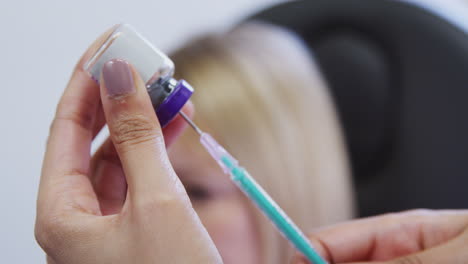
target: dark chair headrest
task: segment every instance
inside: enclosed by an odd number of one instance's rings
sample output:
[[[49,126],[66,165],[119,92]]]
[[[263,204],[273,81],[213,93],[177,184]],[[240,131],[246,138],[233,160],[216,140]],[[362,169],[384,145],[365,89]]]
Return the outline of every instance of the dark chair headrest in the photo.
[[[344,129],[356,184],[361,215],[365,215],[417,207],[468,207],[468,198],[458,199],[464,189],[456,186],[458,181],[468,184],[468,164],[465,160],[468,156],[468,121],[464,116],[468,111],[468,18],[468,12],[463,12],[464,16],[459,16],[464,9],[458,9],[453,13],[448,12],[449,6],[422,5],[411,2],[384,0],[303,0],[283,3],[256,14],[248,19],[261,20],[286,27],[294,31],[304,39],[319,64],[332,92]],[[436,189],[442,179],[450,181],[444,191]],[[451,194],[446,197],[429,197],[450,189]],[[421,197],[411,192],[423,185]],[[393,200],[382,196],[393,196]]]

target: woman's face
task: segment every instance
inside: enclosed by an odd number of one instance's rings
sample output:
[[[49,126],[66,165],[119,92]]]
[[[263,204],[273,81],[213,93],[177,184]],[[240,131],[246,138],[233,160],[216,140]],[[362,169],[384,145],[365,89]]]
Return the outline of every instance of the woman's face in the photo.
[[[187,140],[180,140],[171,147],[169,153],[170,159],[177,174],[184,185],[191,200],[193,206],[217,247],[223,259],[225,264],[243,263],[246,264],[256,264],[260,262],[259,245],[258,237],[251,212],[244,196],[230,180],[228,176],[223,174],[222,171],[201,146],[195,150],[190,148],[190,146],[196,146],[197,141],[190,144],[185,144]],[[194,138],[189,140],[197,140]]]

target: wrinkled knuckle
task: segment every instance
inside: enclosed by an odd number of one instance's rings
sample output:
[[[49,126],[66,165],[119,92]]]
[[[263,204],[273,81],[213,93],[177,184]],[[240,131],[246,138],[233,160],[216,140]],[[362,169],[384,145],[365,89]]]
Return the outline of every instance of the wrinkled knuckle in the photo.
[[[154,214],[168,215],[172,212],[177,211],[186,207],[186,201],[180,197],[174,194],[157,194],[159,195],[149,198],[142,198],[138,199],[136,207],[137,207],[139,212],[140,212],[144,215],[149,216],[153,219]]]
[[[116,118],[116,119],[113,123],[113,140],[116,145],[125,146],[132,146],[142,144],[142,143],[155,141],[158,135],[154,122],[147,117],[143,115],[139,115],[123,114]]]
[[[423,264],[423,262],[421,258],[417,255],[410,255],[412,256],[408,256],[400,258],[390,262],[390,264]]]

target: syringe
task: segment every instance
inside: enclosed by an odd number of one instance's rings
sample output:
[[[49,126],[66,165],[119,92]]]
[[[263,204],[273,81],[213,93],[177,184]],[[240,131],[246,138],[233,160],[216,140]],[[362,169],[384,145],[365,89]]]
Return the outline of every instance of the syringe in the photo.
[[[238,161],[232,156],[210,135],[202,131],[197,125],[182,112],[178,112],[187,122],[200,136],[200,142],[222,169],[225,173],[230,175],[232,180],[243,192],[250,200],[254,202],[257,206],[273,223],[284,237],[293,244],[295,248],[299,251],[310,261],[314,264],[325,264],[327,263],[316,251],[300,229],[296,226],[280,207],[276,203],[252,177],[243,167],[239,166]]]

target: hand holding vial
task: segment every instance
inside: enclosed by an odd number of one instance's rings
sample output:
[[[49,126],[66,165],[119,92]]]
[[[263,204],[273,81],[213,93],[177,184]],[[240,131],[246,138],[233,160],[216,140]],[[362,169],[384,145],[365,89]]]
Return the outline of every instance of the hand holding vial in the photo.
[[[185,121],[178,117],[162,131],[144,82],[132,66],[123,60],[110,60],[103,65],[101,87],[83,69],[83,65],[104,41],[109,36],[109,32],[99,38],[90,48],[79,62],[61,99],[51,128],[43,165],[39,192],[35,233],[37,240],[48,256],[49,263],[202,263],[221,263],[220,257],[211,239],[193,209],[182,185],[175,174],[167,157],[165,142],[169,144],[183,131]],[[92,158],[90,155],[91,141],[106,121],[109,127],[111,137]],[[187,115],[192,115],[193,109],[189,105],[184,108]]]

